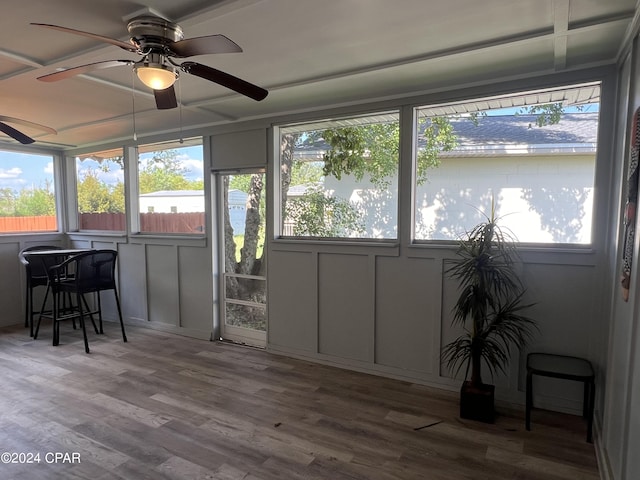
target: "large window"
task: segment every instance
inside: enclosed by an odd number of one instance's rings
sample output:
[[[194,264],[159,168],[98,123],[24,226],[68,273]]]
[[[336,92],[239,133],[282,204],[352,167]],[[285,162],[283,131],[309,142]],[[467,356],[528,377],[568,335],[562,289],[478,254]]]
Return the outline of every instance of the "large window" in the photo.
[[[57,231],[55,191],[54,186],[54,158],[50,155],[44,155],[0,150],[0,233]]]
[[[125,231],[125,199],[123,162],[124,158],[122,148],[114,150],[97,152],[76,157],[78,218],[79,229],[86,230]]]
[[[139,204],[140,231],[150,233],[205,234],[205,204],[203,170],[203,153],[201,137],[179,141],[139,146],[138,150]]]
[[[456,240],[494,210],[500,224],[511,231],[520,242],[543,244],[590,244],[592,240],[592,218],[600,85],[593,83],[499,97],[478,99],[452,104],[427,106],[416,109],[416,156],[414,160],[415,198],[414,239],[419,240]]]
[[[399,150],[399,124],[397,112],[358,117],[329,120],[280,128],[281,217],[283,220],[280,233],[284,237],[378,239],[397,239],[397,205]]]

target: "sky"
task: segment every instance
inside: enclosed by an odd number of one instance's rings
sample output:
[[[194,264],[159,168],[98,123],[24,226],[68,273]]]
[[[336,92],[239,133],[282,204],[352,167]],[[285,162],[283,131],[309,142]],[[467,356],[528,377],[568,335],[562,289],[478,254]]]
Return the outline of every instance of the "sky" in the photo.
[[[19,191],[25,188],[45,188],[48,181],[53,189],[53,157],[45,155],[37,155],[29,153],[4,151],[0,150],[0,189],[10,188],[15,191]]]
[[[0,150],[0,189],[9,188],[17,192],[25,188],[45,188],[48,181],[53,186],[53,156]],[[203,180],[202,146],[192,146],[179,149],[178,158],[189,171],[186,177],[190,180]],[[106,172],[98,162],[91,160],[83,160],[77,169],[80,175],[88,169],[94,169],[98,174],[98,178],[109,185],[113,185],[124,178],[123,172],[117,164],[111,164]],[[144,154],[140,156],[143,162],[151,156],[151,154]]]

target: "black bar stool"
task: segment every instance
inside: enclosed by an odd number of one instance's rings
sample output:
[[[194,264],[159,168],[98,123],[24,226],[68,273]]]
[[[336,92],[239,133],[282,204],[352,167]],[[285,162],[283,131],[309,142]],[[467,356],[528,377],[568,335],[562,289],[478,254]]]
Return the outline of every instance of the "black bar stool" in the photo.
[[[527,361],[526,404],[526,429],[530,431],[530,419],[533,406],[533,375],[537,375],[555,378],[584,382],[583,417],[587,419],[587,442],[592,443],[592,431],[595,396],[595,374],[591,363],[586,359],[570,356],[533,352],[528,354]]]
[[[48,279],[45,266],[39,259],[34,262],[30,261],[28,256],[28,252],[52,250],[60,249],[62,247],[49,245],[39,245],[25,248],[19,252],[19,260],[24,265],[26,273],[25,317],[25,327],[30,329],[30,336],[34,337],[34,323],[33,318],[35,314],[40,312],[34,312],[33,303],[34,293],[34,289],[39,286],[48,286]]]

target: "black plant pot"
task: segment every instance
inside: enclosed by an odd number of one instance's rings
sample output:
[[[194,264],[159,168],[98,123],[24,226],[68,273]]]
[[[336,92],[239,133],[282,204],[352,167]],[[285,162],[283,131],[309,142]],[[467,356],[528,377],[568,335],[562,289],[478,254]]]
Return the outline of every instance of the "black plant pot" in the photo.
[[[495,385],[483,384],[478,387],[472,386],[470,381],[465,381],[462,386],[461,390],[460,405],[460,417],[466,419],[474,420],[489,423],[494,423],[495,418],[494,399]]]

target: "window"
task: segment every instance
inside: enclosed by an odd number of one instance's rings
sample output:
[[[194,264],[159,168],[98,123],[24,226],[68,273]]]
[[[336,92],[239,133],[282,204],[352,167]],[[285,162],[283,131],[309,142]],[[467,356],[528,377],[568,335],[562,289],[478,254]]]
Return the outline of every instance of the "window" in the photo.
[[[140,232],[157,233],[205,234],[205,205],[203,171],[203,153],[201,137],[180,141],[143,145],[138,148],[139,199],[140,225]]]
[[[594,183],[600,87],[597,82],[542,91],[524,92],[506,96],[478,99],[452,104],[427,106],[416,109],[414,176],[415,192],[414,239],[419,240],[456,240],[485,216],[489,216],[493,205],[500,224],[509,230],[521,243],[554,244],[591,244]]]
[[[291,237],[375,239],[397,239],[397,206],[399,147],[399,116],[397,111],[366,116],[322,121],[280,128],[280,186],[282,215],[281,236]]]
[[[57,226],[54,173],[54,157],[50,155],[17,152],[6,150],[0,150],[0,233],[36,232],[41,231],[57,231]]]
[[[123,162],[124,158],[122,149],[112,150],[87,154],[76,157],[76,165],[78,205],[78,224],[80,230],[125,231],[125,198]]]

